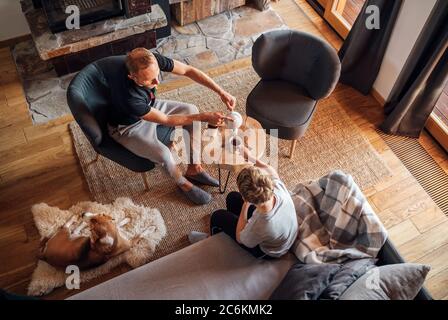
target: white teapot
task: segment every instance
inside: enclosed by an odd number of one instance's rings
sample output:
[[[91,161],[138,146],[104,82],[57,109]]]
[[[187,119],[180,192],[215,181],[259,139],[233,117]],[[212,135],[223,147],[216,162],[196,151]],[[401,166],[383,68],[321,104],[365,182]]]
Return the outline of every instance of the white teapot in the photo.
[[[236,135],[239,129],[243,123],[243,119],[240,113],[236,112],[237,111],[233,111],[228,114],[228,115],[233,121],[228,120],[226,124],[227,128],[232,129],[233,131],[233,135]]]

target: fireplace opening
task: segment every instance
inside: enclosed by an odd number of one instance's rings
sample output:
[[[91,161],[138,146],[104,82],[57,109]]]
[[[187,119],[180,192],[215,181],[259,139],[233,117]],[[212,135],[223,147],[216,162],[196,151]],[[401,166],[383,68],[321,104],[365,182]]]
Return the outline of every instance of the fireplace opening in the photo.
[[[67,6],[74,5],[79,8],[80,16],[80,24],[81,26],[117,16],[123,15],[123,9],[120,0],[42,0],[42,6],[46,15],[50,29],[54,33],[67,30],[66,27],[66,20],[69,14],[65,13]]]
[[[47,18],[50,29],[53,33],[61,32],[66,30],[66,20],[70,13],[66,13],[66,8],[71,5],[75,5],[79,8],[80,16],[80,26],[81,26],[119,16],[125,16],[129,18],[134,16],[151,12],[151,0],[32,0],[36,7],[42,7]]]

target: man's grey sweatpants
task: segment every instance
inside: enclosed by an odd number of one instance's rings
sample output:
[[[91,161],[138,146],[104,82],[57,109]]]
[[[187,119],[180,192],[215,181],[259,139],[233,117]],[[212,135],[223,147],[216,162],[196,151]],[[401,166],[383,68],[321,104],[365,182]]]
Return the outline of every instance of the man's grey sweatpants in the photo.
[[[157,128],[158,124],[145,120],[141,120],[133,124],[127,126],[123,125],[116,127],[108,126],[110,136],[117,142],[138,156],[148,159],[155,163],[162,164],[173,178],[178,184],[184,183],[185,179],[177,168],[176,164],[170,149],[157,139]],[[167,115],[185,115],[198,113],[198,109],[195,105],[181,102],[156,99],[152,107],[162,112]],[[182,127],[192,136],[193,132],[192,125]],[[189,141],[184,142],[189,143]]]

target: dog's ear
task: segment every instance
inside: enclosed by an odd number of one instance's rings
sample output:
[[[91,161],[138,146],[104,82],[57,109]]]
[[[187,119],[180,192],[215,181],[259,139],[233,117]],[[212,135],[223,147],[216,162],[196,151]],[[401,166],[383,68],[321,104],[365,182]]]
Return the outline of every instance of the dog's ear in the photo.
[[[96,221],[99,222],[97,221],[103,222],[110,221],[114,221],[114,220],[110,215],[104,214],[103,213],[96,216],[97,217]]]
[[[90,235],[91,243],[95,243],[98,239],[99,237],[95,229],[91,228],[91,233]]]
[[[115,219],[109,215],[103,214],[102,215],[102,216],[110,221],[115,221]]]

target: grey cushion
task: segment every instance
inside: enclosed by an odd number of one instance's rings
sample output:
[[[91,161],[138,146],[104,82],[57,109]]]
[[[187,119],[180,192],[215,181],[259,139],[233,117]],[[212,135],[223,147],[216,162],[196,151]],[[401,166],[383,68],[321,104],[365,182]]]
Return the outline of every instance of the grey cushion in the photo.
[[[350,261],[342,265],[340,270],[338,272],[333,278],[331,282],[327,288],[321,293],[320,299],[329,299],[334,300],[339,299],[342,293],[369,270],[375,266],[375,260],[370,258],[361,259]]]
[[[265,129],[279,129],[279,138],[288,139],[290,135],[293,138],[304,133],[313,114],[316,105],[316,101],[308,96],[305,90],[295,84],[289,82],[274,80],[261,80],[247,98],[247,114],[257,119]]]
[[[413,300],[422,287],[430,267],[425,265],[409,263],[402,263],[400,264],[387,265],[372,269],[359,279],[352,285],[340,296],[340,300]]]
[[[224,233],[220,233],[126,273],[69,298],[74,300],[93,299],[209,299],[233,299],[237,300],[260,299],[268,299],[290,268],[298,260],[290,253],[279,259],[269,261],[257,259],[244,250]]]
[[[340,264],[306,264],[298,263],[291,268],[277,289],[275,290],[270,299],[273,300],[317,300],[321,294],[329,285],[333,277],[340,269]]]
[[[392,264],[404,263],[405,261],[391,241],[388,239],[378,254],[377,259],[378,259],[377,266]],[[425,287],[423,287],[419,292],[415,298],[415,300],[433,300],[433,298]]]

